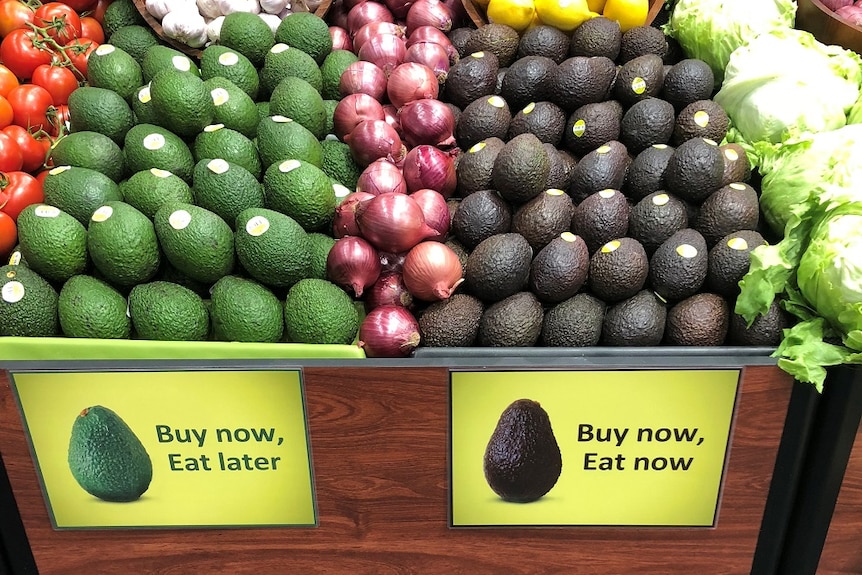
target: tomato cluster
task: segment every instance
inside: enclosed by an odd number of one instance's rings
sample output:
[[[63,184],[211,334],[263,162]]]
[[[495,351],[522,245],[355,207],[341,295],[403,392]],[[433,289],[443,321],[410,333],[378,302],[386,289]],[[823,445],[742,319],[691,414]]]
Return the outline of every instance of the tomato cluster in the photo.
[[[41,2],[37,0],[0,0],[0,257],[6,256],[13,248],[17,240],[16,220],[19,213],[27,205],[43,201],[42,178],[52,141],[65,130],[69,119],[68,96],[87,79],[87,58],[105,39],[101,21],[110,0],[66,0],[62,2]]]

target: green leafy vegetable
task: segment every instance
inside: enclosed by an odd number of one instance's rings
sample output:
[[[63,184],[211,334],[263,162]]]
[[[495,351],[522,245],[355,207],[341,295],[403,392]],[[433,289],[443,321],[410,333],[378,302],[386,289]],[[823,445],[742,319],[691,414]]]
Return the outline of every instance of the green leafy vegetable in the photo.
[[[792,28],[795,22],[796,4],[793,0],[679,0],[674,6],[668,23],[663,28],[666,34],[676,39],[689,57],[701,59],[711,67],[715,76],[716,86],[720,85],[732,52],[761,33],[777,28]]]
[[[725,73],[724,83],[713,99],[725,109],[732,122],[733,130],[728,133],[728,140],[748,143],[761,142],[779,143],[809,133],[815,133],[838,129],[847,124],[847,114],[859,98],[862,81],[862,56],[838,46],[819,43],[809,32],[792,29],[775,29],[757,36],[731,54]]]

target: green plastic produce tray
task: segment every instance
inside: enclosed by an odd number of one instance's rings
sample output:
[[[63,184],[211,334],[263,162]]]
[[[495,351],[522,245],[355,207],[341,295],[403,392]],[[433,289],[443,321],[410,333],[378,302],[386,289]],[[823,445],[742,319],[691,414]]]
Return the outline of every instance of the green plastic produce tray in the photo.
[[[112,340],[56,337],[50,338],[0,337],[0,361],[54,360],[156,360],[217,359],[365,359],[364,351],[356,345],[222,342],[176,342],[141,340]]]

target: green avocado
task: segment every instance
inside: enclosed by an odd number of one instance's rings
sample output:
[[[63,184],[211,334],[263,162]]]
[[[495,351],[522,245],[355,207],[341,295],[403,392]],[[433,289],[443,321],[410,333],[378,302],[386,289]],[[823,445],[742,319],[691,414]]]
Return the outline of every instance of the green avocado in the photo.
[[[120,416],[108,408],[96,405],[82,410],[73,423],[68,453],[68,461],[73,477],[84,490],[104,501],[119,502],[136,501],[148,488],[152,479],[152,462],[145,448],[133,431]]]
[[[547,413],[538,402],[528,399],[519,399],[508,406],[502,413],[487,445],[484,457],[484,475],[491,489],[505,501],[525,503],[540,499],[554,487],[562,471],[562,456]]]

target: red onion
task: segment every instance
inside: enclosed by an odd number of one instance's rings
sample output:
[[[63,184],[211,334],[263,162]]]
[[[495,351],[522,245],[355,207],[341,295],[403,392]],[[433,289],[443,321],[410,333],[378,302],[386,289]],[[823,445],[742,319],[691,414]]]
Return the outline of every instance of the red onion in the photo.
[[[407,189],[406,182],[400,169],[391,162],[384,158],[380,158],[370,163],[363,171],[360,175],[357,182],[357,191],[366,192],[376,196],[385,193],[406,193]]]
[[[332,50],[345,50],[353,52],[353,44],[349,35],[346,29],[338,26],[330,26],[329,28],[330,36],[332,40]]]
[[[424,188],[429,188],[438,192],[445,198],[450,198],[457,185],[457,179],[454,159],[452,155],[430,145],[420,145],[411,149],[404,158],[403,167],[403,173],[407,186],[408,194]]]
[[[453,22],[452,27],[453,29],[463,25],[469,21],[469,16],[464,5],[462,0],[443,0],[444,3],[450,11],[452,15],[452,20]]]
[[[399,120],[402,127],[403,140],[409,148],[423,144],[445,147],[455,145],[455,139],[453,135],[455,127],[455,117],[450,107],[444,102],[434,99],[421,99],[409,102],[403,105],[398,112]]]
[[[845,21],[856,26],[862,26],[862,7],[855,5],[841,7],[835,10],[835,14],[841,17]]]
[[[367,120],[360,123],[352,130],[345,140],[349,147],[354,160],[363,168],[378,158],[386,158],[397,164],[403,161],[406,149],[398,134],[391,126],[382,120]]]
[[[381,251],[379,251],[381,266],[381,273],[402,273],[404,259],[406,258],[406,252],[396,253]]]
[[[413,298],[403,281],[403,277],[401,273],[382,273],[374,284],[366,293],[364,300],[366,313],[378,307],[385,305],[394,305],[410,309],[413,305]]]
[[[452,12],[444,3],[439,0],[416,0],[410,7],[407,14],[406,20],[408,35],[418,27],[426,25],[432,26],[439,29],[444,32],[448,32],[452,27]]]
[[[342,96],[357,93],[364,93],[371,96],[378,101],[382,100],[386,93],[387,77],[383,70],[375,64],[365,61],[360,60],[349,64],[340,77],[340,82],[339,86]]]
[[[425,221],[427,225],[438,232],[434,235],[427,238],[433,240],[444,241],[449,231],[451,223],[451,217],[448,205],[446,199],[440,193],[430,189],[421,189],[410,195],[419,205],[422,210]]]
[[[347,95],[338,102],[333,113],[333,129],[336,136],[343,141],[358,124],[366,120],[383,120],[385,116],[382,104],[372,96],[364,93],[354,93]]]
[[[363,238],[356,236],[346,236],[336,240],[327,257],[326,268],[327,277],[333,282],[345,289],[351,289],[357,297],[361,297],[364,290],[374,284],[379,276],[381,268],[378,254],[372,245]]]
[[[384,2],[396,18],[402,21],[405,19],[413,0],[384,0]]]
[[[354,192],[345,197],[340,204],[337,205],[333,221],[333,237],[338,238],[346,236],[359,236],[361,232],[356,222],[356,209],[360,202],[375,197],[367,192]]]
[[[358,51],[358,57],[362,60],[372,62],[381,68],[388,77],[396,67],[403,63],[406,55],[406,44],[405,39],[393,34],[379,34],[368,39]]]
[[[375,358],[380,357],[406,357],[412,354],[413,350],[419,345],[421,339],[418,322],[409,310],[401,306],[385,305],[374,309],[363,319],[359,329],[359,346],[363,348],[367,357]]]
[[[442,46],[448,54],[450,64],[454,64],[458,62],[460,58],[459,53],[446,34],[439,29],[432,26],[425,25],[415,28],[408,37],[406,45],[408,49],[414,44],[424,42],[431,42]]]
[[[854,4],[853,0],[821,0],[822,4],[830,10],[834,12],[841,8],[845,6],[850,6]]]
[[[407,251],[424,239],[436,234],[436,230],[429,227],[425,222],[422,210],[418,203],[408,195],[391,193],[379,195],[359,204],[356,210],[356,221],[363,237],[379,250],[397,253]]]
[[[340,0],[337,4],[341,6],[345,13],[345,19],[348,12],[354,7],[359,4],[366,0]],[[344,27],[346,28],[346,24]]]
[[[347,29],[351,36],[355,35],[357,31],[365,25],[371,22],[394,22],[394,17],[391,11],[382,3],[371,0],[366,0],[355,5],[349,10],[347,18]]]
[[[399,25],[392,22],[383,21],[379,22],[371,22],[361,27],[353,36],[353,45],[357,54],[359,50],[371,37],[381,34],[390,34],[404,38],[406,34],[406,30],[404,26]]]
[[[411,101],[425,98],[436,99],[439,94],[439,84],[433,70],[422,64],[411,62],[407,62],[399,65],[391,71],[387,85],[387,93],[390,102],[398,108]]]
[[[441,45],[430,42],[420,42],[414,44],[408,48],[405,58],[405,62],[414,62],[422,64],[430,68],[436,74],[439,84],[444,84],[448,74],[449,68],[449,60],[447,52]]]
[[[403,274],[404,281],[413,296],[424,301],[435,301],[449,298],[454,291],[463,281],[461,263],[456,253],[445,244],[435,241],[423,241],[412,248],[405,259]]]
[[[398,109],[394,105],[390,104],[385,104],[383,107],[385,116],[384,118],[387,123],[395,129],[399,136],[403,136],[403,133],[401,129],[400,119],[398,117]]]

